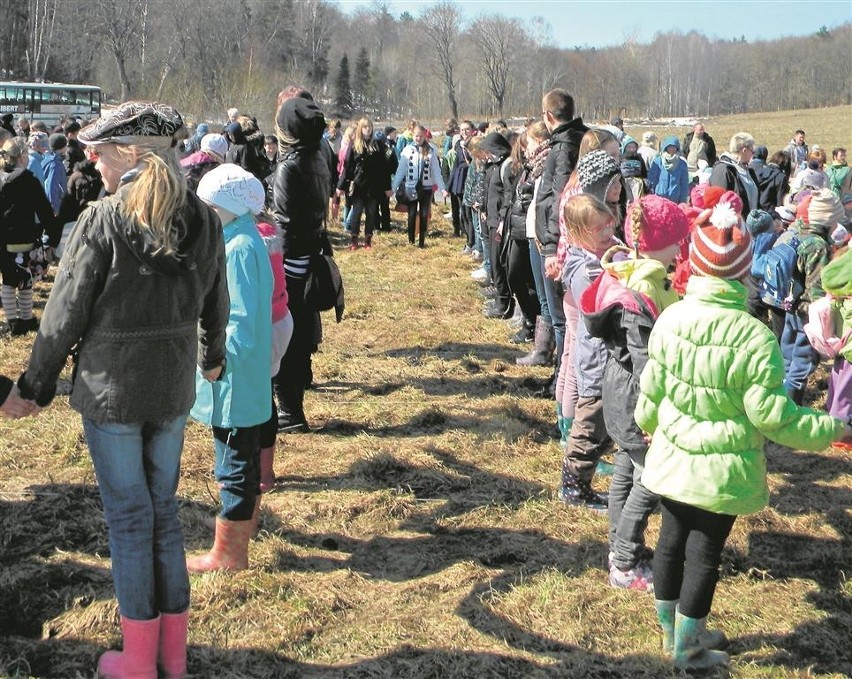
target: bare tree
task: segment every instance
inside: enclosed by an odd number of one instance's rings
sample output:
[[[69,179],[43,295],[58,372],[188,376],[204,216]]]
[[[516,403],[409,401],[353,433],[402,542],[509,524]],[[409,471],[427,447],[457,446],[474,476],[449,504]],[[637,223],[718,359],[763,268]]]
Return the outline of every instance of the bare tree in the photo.
[[[127,100],[133,92],[128,71],[128,64],[140,40],[142,31],[142,3],[132,0],[92,0],[91,6],[96,17],[94,27],[106,45],[115,63],[119,79],[121,92],[120,96],[123,101]]]
[[[28,46],[24,53],[29,78],[33,80],[43,80],[50,60],[57,10],[57,0],[28,0]]]
[[[448,0],[442,0],[425,11],[421,19],[425,30],[434,45],[434,58],[437,62],[442,80],[446,88],[451,111],[454,118],[458,118],[458,105],[456,93],[456,81],[454,71],[457,58],[457,48],[460,31],[461,15],[456,5]]]
[[[503,115],[504,106],[512,57],[512,51],[513,40],[522,33],[523,29],[517,20],[500,16],[492,16],[479,18],[470,28],[470,37],[479,49],[482,57],[482,65],[487,81],[489,90],[493,98],[499,115]]]

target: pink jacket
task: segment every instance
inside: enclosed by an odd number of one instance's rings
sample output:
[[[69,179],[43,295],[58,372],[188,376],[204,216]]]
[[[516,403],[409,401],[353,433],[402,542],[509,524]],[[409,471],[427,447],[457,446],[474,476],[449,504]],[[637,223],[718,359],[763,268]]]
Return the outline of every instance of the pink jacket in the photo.
[[[283,251],[281,239],[274,226],[264,222],[257,222],[257,229],[265,244],[270,258],[274,282],[272,300],[272,320],[274,324],[286,318],[289,313],[288,304],[288,298],[283,261]]]

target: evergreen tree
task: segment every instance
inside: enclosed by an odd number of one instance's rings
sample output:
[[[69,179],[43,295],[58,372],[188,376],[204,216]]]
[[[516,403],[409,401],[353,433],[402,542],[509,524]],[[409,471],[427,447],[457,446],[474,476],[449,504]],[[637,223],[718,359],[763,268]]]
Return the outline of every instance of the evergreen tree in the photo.
[[[348,56],[345,52],[340,60],[339,71],[336,82],[336,96],[335,101],[336,115],[345,118],[349,118],[352,114],[353,103],[350,82],[350,73]]]
[[[355,105],[359,111],[364,111],[372,104],[372,97],[371,88],[372,80],[370,74],[370,62],[366,48],[362,47],[359,52],[352,77],[353,100]]]

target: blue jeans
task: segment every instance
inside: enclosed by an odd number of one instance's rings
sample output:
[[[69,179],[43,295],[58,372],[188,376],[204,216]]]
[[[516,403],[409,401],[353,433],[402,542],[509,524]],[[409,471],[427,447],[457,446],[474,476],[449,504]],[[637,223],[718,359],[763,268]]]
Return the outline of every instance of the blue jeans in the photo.
[[[645,450],[629,453],[617,447],[614,458],[614,469],[610,487],[608,508],[609,518],[609,541],[610,551],[614,553],[613,562],[620,570],[627,570],[633,567],[643,554],[645,546],[644,534],[650,515],[659,504],[660,498],[645,488],[640,481],[644,466]]]
[[[780,342],[784,361],[785,371],[784,387],[788,390],[797,390],[806,388],[808,377],[816,370],[819,363],[819,354],[812,348],[804,331],[805,320],[797,312],[786,312],[785,320]]]
[[[228,429],[213,426],[215,455],[215,476],[219,486],[221,509],[219,515],[223,519],[231,521],[245,521],[252,517],[256,498],[259,492],[259,467],[260,433],[263,424],[251,427]]]
[[[536,293],[538,297],[540,306],[540,315],[549,325],[553,322],[547,302],[547,298],[545,292],[543,262],[534,239],[529,239],[529,255],[533,276]],[[564,324],[563,326],[563,337],[564,335]]]
[[[189,607],[189,583],[176,497],[186,415],[164,423],[123,424],[119,423],[100,423],[84,418],[83,427],[95,469],[108,526],[113,578],[121,615],[136,620],[149,620],[161,613],[181,613]]]
[[[483,240],[482,226],[481,221],[481,213],[477,210],[473,208],[472,215],[472,219],[475,236],[475,242],[474,249],[482,252],[482,268],[490,274],[491,269],[490,250],[487,245]]]

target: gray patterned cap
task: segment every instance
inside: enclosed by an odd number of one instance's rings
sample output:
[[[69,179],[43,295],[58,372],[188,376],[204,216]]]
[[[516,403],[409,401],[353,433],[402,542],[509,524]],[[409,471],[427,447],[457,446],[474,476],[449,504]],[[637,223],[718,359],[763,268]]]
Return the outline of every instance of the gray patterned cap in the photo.
[[[112,143],[125,145],[154,143],[160,145],[166,143],[170,146],[175,146],[179,140],[187,136],[182,116],[171,106],[155,102],[126,102],[86,127],[80,132],[78,139],[81,143],[88,144]]]

